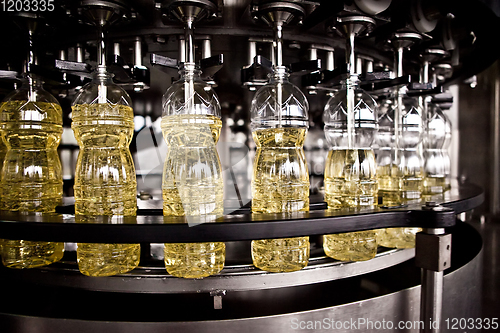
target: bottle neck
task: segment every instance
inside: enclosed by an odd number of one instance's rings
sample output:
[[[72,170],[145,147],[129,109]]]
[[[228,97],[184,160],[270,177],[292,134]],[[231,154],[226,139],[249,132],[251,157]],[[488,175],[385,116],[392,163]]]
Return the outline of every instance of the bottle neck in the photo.
[[[105,66],[103,66],[99,65],[93,74],[93,81],[94,83],[103,84],[111,84],[113,83],[112,79],[114,75],[108,72],[107,71]]]
[[[181,76],[181,78],[199,78],[202,72],[199,68],[199,66],[194,63],[185,63],[184,62],[183,67],[180,68],[179,73]]]
[[[42,90],[43,88],[43,80],[38,76],[32,73],[27,73],[23,75],[22,80],[22,87],[25,88],[31,89]]]
[[[115,85],[112,80],[113,74],[106,71],[106,66],[99,65],[95,71],[93,75],[93,79],[92,84],[97,86],[98,104],[109,104],[109,86],[113,86]]]
[[[288,82],[290,74],[288,72],[285,66],[275,66],[272,73],[270,74],[269,75],[269,79],[270,83],[274,83],[278,82],[279,83]]]
[[[23,75],[23,79],[21,87],[22,90],[26,90],[27,91],[27,95],[28,101],[32,102],[36,102],[39,98],[40,92],[44,91],[43,86],[43,80],[39,77],[36,75],[32,73],[28,73]]]
[[[342,82],[343,87],[348,89],[351,88],[351,89],[354,88],[355,89],[359,87],[359,82],[360,82],[359,78],[357,74],[351,74],[346,80]]]

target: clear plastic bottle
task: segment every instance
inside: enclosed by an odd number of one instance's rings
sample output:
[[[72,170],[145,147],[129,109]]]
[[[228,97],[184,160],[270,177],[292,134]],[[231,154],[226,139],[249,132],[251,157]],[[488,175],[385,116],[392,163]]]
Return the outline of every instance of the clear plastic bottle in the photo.
[[[403,87],[396,94],[392,109],[385,114],[380,122],[384,128],[390,128],[391,123],[394,130],[386,132],[394,136],[389,142],[384,134],[384,129],[379,136],[379,145],[384,146],[380,151],[386,153],[377,157],[378,169],[378,183],[383,205],[390,206],[396,206],[405,203],[416,203],[420,202],[423,189],[423,160],[418,147],[422,139],[423,128],[422,111],[417,99],[406,96],[406,91]],[[392,248],[411,248],[415,246],[415,234],[421,229],[417,228],[388,228],[377,230],[377,240],[380,245]],[[396,194],[398,187],[400,195]]]
[[[396,156],[394,118],[395,115],[391,107],[381,115],[378,121],[379,127],[376,137],[378,148],[376,160],[377,170],[378,194],[382,199],[381,204],[388,207],[394,206],[398,206],[402,204],[401,190],[402,180],[402,171],[396,161]],[[392,102],[388,105],[392,106]]]
[[[0,176],[1,178],[1,170],[3,166],[3,162],[5,158],[7,151],[7,145],[6,147],[5,141],[2,135],[1,134],[2,133],[1,131],[2,125],[0,125]]]
[[[61,166],[57,150],[62,134],[62,110],[55,97],[43,89],[42,81],[33,74],[27,74],[23,80],[21,88],[8,95],[0,105],[0,128],[7,150],[1,171],[1,209],[5,210],[25,212],[41,212],[45,213],[54,212],[57,205],[61,203],[63,184]],[[3,240],[2,259],[4,265],[11,268],[29,268],[47,265],[58,261],[62,258],[64,250],[64,243],[58,242],[47,242],[16,240]]]
[[[3,162],[7,151],[7,147],[4,141],[4,137],[3,139],[1,128],[2,128],[1,122],[0,124],[0,185],[1,183],[1,171],[3,166]],[[0,239],[0,257],[1,257],[3,246],[4,239]],[[0,207],[1,205],[1,196],[0,198]]]
[[[131,154],[128,147],[131,141],[134,129],[134,116],[130,98],[122,88],[113,83],[111,74],[107,73],[105,66],[99,66],[95,73],[92,81],[83,87],[74,100],[72,108],[72,128],[80,148],[76,167],[74,191],[75,199],[75,220],[84,223],[109,223],[108,220],[119,219],[125,216],[135,216],[137,207],[136,180],[135,170]],[[127,272],[138,266],[140,257],[140,244],[113,244],[77,243],[77,259],[80,272],[89,276],[108,276]]]
[[[444,187],[445,191],[451,189],[451,159],[449,153],[449,147],[452,141],[452,123],[449,117],[443,112],[444,117],[446,122],[445,129],[445,137],[444,142],[441,147],[441,150],[443,157],[445,168],[445,183]]]
[[[253,167],[252,190],[252,213],[288,213],[309,210],[309,176],[303,148],[308,126],[308,112],[309,104],[303,93],[294,85],[288,81],[288,74],[284,66],[276,66],[269,82],[257,91],[252,101],[251,112],[252,121],[251,126],[253,138],[257,147]],[[260,269],[272,272],[287,272],[299,270],[305,267],[308,263],[310,247],[308,236],[291,238],[252,240],[252,252],[253,264]]]
[[[450,163],[447,149],[449,142],[449,138],[451,135],[451,128],[449,120],[438,106],[428,102],[427,107],[428,111],[423,142],[424,158],[424,169],[425,173],[424,184],[424,193],[427,195],[440,194],[446,191],[449,187],[448,177],[450,172]]]
[[[397,206],[404,202],[419,202],[422,192],[423,168],[423,159],[418,150],[418,146],[422,139],[423,128],[422,111],[418,103],[417,99],[405,96],[404,89],[395,96],[392,109],[382,115],[379,121],[380,127],[378,135],[379,155],[377,159],[379,188],[385,206]],[[400,191],[399,197],[393,192]]]
[[[402,189],[402,198],[406,203],[413,202],[419,203],[423,189],[423,169],[424,165],[419,146],[423,137],[423,117],[422,110],[416,98],[403,96],[402,101],[401,117],[402,117],[400,136],[400,149],[401,153],[400,168],[402,171],[403,177],[401,191]]]
[[[323,116],[325,127],[325,135],[331,148],[325,164],[325,199],[330,209],[352,208],[358,210],[364,208],[373,208],[377,203],[377,189],[375,156],[372,147],[377,129],[377,105],[373,98],[357,86],[358,79],[356,75],[351,75],[346,81],[342,89],[338,92],[326,104]],[[334,259],[346,261],[358,261],[371,259],[375,256],[377,251],[376,232],[372,230],[347,233],[325,235],[323,247],[326,254]]]
[[[161,126],[164,138],[169,148],[164,165],[162,189],[163,193],[163,216],[186,216],[189,222],[201,223],[213,222],[223,214],[223,182],[221,166],[216,146],[220,135],[222,125],[219,100],[211,87],[200,78],[200,72],[193,63],[186,63],[180,72],[181,78],[168,89],[163,98],[163,112]],[[201,278],[219,273],[224,268],[225,256],[225,244],[221,242],[203,242],[199,243],[164,243],[164,255],[167,272],[173,276],[187,278]]]

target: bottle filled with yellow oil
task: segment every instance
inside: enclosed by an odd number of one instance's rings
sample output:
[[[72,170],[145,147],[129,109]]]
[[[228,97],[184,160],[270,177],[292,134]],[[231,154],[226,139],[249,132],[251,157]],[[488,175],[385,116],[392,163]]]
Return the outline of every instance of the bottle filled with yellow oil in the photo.
[[[5,156],[7,152],[7,147],[5,143],[5,140],[1,134],[2,132],[1,130],[2,126],[0,123],[0,178],[1,176],[1,170],[3,166],[3,162],[5,158]]]
[[[378,165],[378,173],[379,193],[382,198],[382,204],[389,207],[420,202],[423,189],[423,161],[418,147],[422,139],[423,127],[422,109],[417,100],[406,95],[406,90],[403,88],[396,91],[391,108],[380,120],[381,128],[379,132],[379,139],[380,153],[377,159]],[[415,234],[421,229],[417,228],[386,228],[377,231],[377,240],[380,245],[391,248],[411,248],[415,246]],[[395,194],[399,191],[399,195]]]
[[[61,165],[57,151],[62,133],[62,110],[55,97],[43,89],[42,82],[39,78],[32,74],[27,74],[23,80],[21,88],[8,95],[0,105],[0,128],[2,139],[7,148],[1,167],[0,182],[2,194],[0,198],[0,208],[4,210],[24,212],[40,212],[47,213],[54,212],[57,205],[61,204],[63,183]],[[58,261],[63,257],[64,249],[64,243],[17,240],[8,240],[4,239],[2,249],[2,261],[5,266],[12,268],[28,268],[44,266]]]
[[[395,146],[394,112],[388,110],[380,115],[378,122],[379,126],[376,138],[378,147],[376,163],[377,169],[378,194],[381,199],[380,205],[387,207],[394,207],[402,205],[403,200],[401,196],[402,180],[403,176],[400,164],[396,162],[399,152]]]
[[[358,80],[356,75],[350,75],[339,92],[327,102],[323,115],[325,126],[325,136],[331,148],[325,163],[325,200],[330,210],[349,209],[356,211],[363,209],[374,208],[377,204],[378,186],[376,178],[377,170],[374,151],[371,147],[377,130],[377,105],[372,97],[358,87]],[[359,261],[371,259],[375,256],[377,251],[376,232],[372,230],[326,235],[325,234],[323,247],[326,255],[335,259],[345,261]]]
[[[4,139],[2,135],[2,131],[1,130],[2,126],[0,123],[0,187],[1,185],[1,171],[3,166],[3,162],[7,151],[7,147],[4,141]],[[2,252],[4,239],[0,239],[0,258],[2,254]],[[1,196],[0,199],[0,208],[2,204],[1,203]]]
[[[448,118],[438,106],[429,102],[426,106],[427,112],[426,123],[423,142],[424,160],[424,168],[425,174],[423,187],[425,195],[432,195],[444,193],[450,186],[449,182],[450,166],[450,160],[447,151],[448,146],[450,142],[451,132],[451,124]]]
[[[181,79],[173,84],[166,92],[163,99],[163,114],[161,124],[162,132],[168,148],[163,170],[162,194],[163,198],[163,216],[186,216],[187,222],[198,223],[211,223],[223,215],[223,182],[221,166],[216,146],[221,132],[220,106],[217,96],[210,86],[200,78],[200,72],[193,63],[185,63],[181,72]],[[185,278],[202,278],[219,273],[224,268],[225,258],[225,244],[221,242],[202,242],[198,243],[164,243],[164,259],[167,272],[173,276]]]
[[[136,215],[137,203],[136,176],[132,157],[128,147],[131,141],[134,129],[133,114],[130,97],[122,88],[114,84],[110,75],[104,66],[99,66],[95,73],[92,81],[82,88],[75,98],[72,108],[72,128],[80,148],[76,166],[74,192],[75,200],[75,220],[80,223],[119,223],[120,218]],[[138,266],[140,257],[140,244],[113,244],[77,243],[77,259],[80,272],[89,276],[108,276],[127,272]]]
[[[253,99],[251,108],[252,124],[252,135],[257,147],[253,166],[252,189],[252,213],[289,213],[309,210],[309,175],[303,147],[308,127],[308,112],[309,104],[303,93],[294,85],[288,81],[288,74],[284,66],[276,66],[268,84],[259,89]],[[305,267],[308,263],[310,251],[309,236],[289,238],[253,240],[251,245],[253,264],[263,270],[273,272],[287,272],[299,270]]]

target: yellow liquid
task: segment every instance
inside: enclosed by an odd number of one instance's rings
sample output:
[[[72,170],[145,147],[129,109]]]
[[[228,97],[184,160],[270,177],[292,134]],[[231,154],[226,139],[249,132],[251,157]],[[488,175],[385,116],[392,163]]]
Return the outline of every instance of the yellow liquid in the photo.
[[[1,134],[1,129],[0,130],[0,185],[1,183],[1,171],[3,166],[3,162],[5,157],[6,151],[7,153],[7,148],[4,142],[3,136]],[[3,241],[5,240],[0,239],[0,258],[3,250]],[[1,206],[1,200],[2,200],[0,196],[0,208]]]
[[[375,257],[377,250],[377,243],[376,232],[372,230],[365,231],[346,233],[331,235],[325,235],[324,240],[323,247],[326,255],[332,258],[343,261],[362,261],[371,259]]]
[[[378,167],[378,173],[379,195],[382,196],[382,204],[386,206],[399,206],[401,204],[419,200],[421,195],[421,190],[422,180],[419,173],[414,176],[403,176],[402,171],[393,165],[388,166]],[[388,228],[377,230],[377,241],[379,245],[391,248],[413,248],[415,245],[415,234],[421,229],[417,228]]]
[[[5,156],[7,152],[7,147],[1,134],[2,133],[1,128],[1,124],[0,126],[0,178],[1,176],[1,170],[3,166],[3,162],[5,158]],[[1,198],[0,200],[1,202]]]
[[[325,200],[328,204],[329,208],[335,209],[369,206],[373,206],[377,204],[377,195],[378,187],[376,177],[376,165],[373,150],[369,149],[339,149],[339,150],[329,150],[325,168]]]
[[[405,202],[410,203],[416,203],[420,202],[420,200],[422,193],[422,186],[423,184],[421,172],[420,174],[408,176],[403,177],[402,184],[402,198]]]
[[[75,201],[75,211],[77,222],[99,222],[97,216],[136,216],[136,181],[134,164],[128,147],[133,136],[133,110],[129,106],[105,104],[83,104],[73,106],[73,118],[72,127],[80,147],[76,168],[74,189]],[[127,272],[138,266],[140,257],[140,244],[102,244],[78,243],[77,248],[77,259],[80,272],[89,276],[108,276]]]
[[[214,222],[219,217],[223,215],[223,181],[220,162],[216,147],[222,125],[220,118],[209,115],[174,115],[163,117],[161,124],[164,138],[169,147],[164,165],[162,191],[164,216],[177,216],[200,217],[207,222]],[[225,244],[221,242],[206,242],[202,243],[164,243],[165,266],[168,273],[176,277],[191,278],[202,278],[219,273],[224,268],[225,256]]]
[[[309,180],[308,171],[303,149],[303,145],[307,130],[303,128],[284,127],[253,131],[253,137],[258,149],[254,161],[254,172],[252,182],[252,213],[286,213],[309,210]],[[260,269],[272,272],[287,272],[299,270],[305,267],[308,263],[310,247],[308,237],[290,238],[252,241],[252,254],[253,264]]]
[[[377,203],[377,193],[378,187],[376,177],[376,165],[374,153],[372,149],[341,149],[337,150],[330,150],[325,165],[325,199],[330,209],[353,208],[374,207]],[[346,261],[356,261],[367,260],[375,257],[377,250],[376,231],[370,230],[348,233],[325,235],[323,247],[326,255],[335,259]]]
[[[140,259],[140,244],[108,244],[86,243],[77,243],[77,260],[80,272],[85,275],[90,276],[110,276],[129,272],[138,266]]]
[[[402,204],[401,189],[401,180],[400,171],[396,165],[390,164],[392,165],[378,166],[377,171],[378,194],[382,199],[382,205],[390,207],[393,206],[398,206]]]
[[[3,265],[9,268],[14,268],[19,269],[40,267],[45,266],[58,261],[62,259],[64,252],[64,243],[56,242],[45,242],[16,240],[10,240],[4,239],[2,242],[2,259]]]
[[[440,194],[444,192],[449,189],[449,185],[445,176],[440,176],[430,177],[428,176],[423,179],[424,194],[429,195],[436,194]]]
[[[422,230],[419,228],[387,228],[377,230],[377,242],[382,246],[392,248],[411,248],[415,247],[415,234]]]
[[[62,178],[61,165],[57,151],[62,132],[62,110],[58,104],[43,102],[14,101],[5,102],[0,105],[1,121],[0,127],[6,150],[0,175],[0,189],[2,193],[0,200],[0,208],[4,210],[34,212],[53,212],[61,202],[62,194]],[[15,268],[30,268],[44,266],[58,261],[63,257],[64,243],[58,242],[46,242],[15,240],[2,240],[2,262],[6,267]]]

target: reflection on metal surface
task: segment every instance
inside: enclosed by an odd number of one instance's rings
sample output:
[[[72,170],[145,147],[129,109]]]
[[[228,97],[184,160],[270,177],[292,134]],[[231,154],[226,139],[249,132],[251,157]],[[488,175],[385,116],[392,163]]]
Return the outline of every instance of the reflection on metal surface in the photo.
[[[29,282],[35,282],[43,285],[78,288],[92,290],[134,293],[168,293],[166,294],[208,292],[216,290],[238,291],[271,289],[306,285],[357,276],[390,267],[413,258],[415,253],[414,249],[397,250],[393,249],[382,251],[372,260],[360,262],[344,262],[336,261],[326,257],[319,257],[311,258],[307,267],[300,271],[285,273],[271,273],[262,271],[251,265],[226,265],[220,274],[201,279],[182,279],[173,277],[167,274],[164,267],[154,266],[141,266],[129,273],[105,278],[93,279],[80,275],[74,263],[66,261],[59,265],[53,265],[41,270],[20,271],[4,270],[2,275]]]
[[[8,239],[18,239],[75,242],[129,243],[146,242],[156,243],[173,242],[224,241],[293,237],[309,235],[317,235],[392,227],[422,227],[432,228],[449,227],[455,224],[455,214],[472,209],[481,203],[484,197],[479,187],[471,185],[461,185],[439,196],[424,198],[425,201],[434,201],[447,209],[439,211],[426,211],[418,204],[396,209],[377,209],[358,211],[347,210],[331,211],[325,210],[325,204],[321,202],[311,205],[311,211],[291,214],[249,214],[248,208],[244,207],[236,211],[234,215],[227,215],[217,220],[217,223],[206,223],[190,228],[183,217],[161,217],[161,211],[147,210],[141,213],[146,215],[134,217],[125,217],[120,220],[112,219],[107,223],[74,223],[72,214],[64,214],[64,210],[69,207],[63,207],[62,215],[58,214],[49,215],[0,213],[0,237]],[[238,205],[238,201],[228,203]],[[144,202],[153,203],[150,199]],[[316,204],[318,209],[312,209]]]
[[[182,320],[170,321],[135,321],[131,318],[102,321],[78,316],[65,318],[43,317],[35,314],[27,315],[0,313],[0,326],[10,333],[31,333],[35,327],[37,333],[70,332],[77,330],[83,333],[134,333],[139,331],[143,333],[178,332],[227,333],[239,332],[246,333],[260,332],[289,333],[319,322],[315,332],[332,331],[330,324],[339,325],[335,332],[352,332],[356,329],[363,332],[384,331],[395,331],[417,333],[421,324],[419,317],[420,286],[415,286],[379,296],[332,306],[325,306],[306,311],[285,312],[280,314],[248,317],[243,314],[248,312],[248,306],[253,300],[246,294],[229,307],[239,308],[242,316],[222,319],[210,319],[199,321]],[[442,332],[453,332],[445,319],[458,318],[481,318],[480,301],[482,253],[476,239],[474,245],[465,247],[465,243],[455,244],[454,248],[465,248],[469,262],[445,275],[443,301],[446,305],[443,310]],[[469,242],[474,231],[464,227],[461,233]],[[403,274],[396,279],[412,279],[409,275]],[[272,290],[258,292],[257,297],[261,297]],[[240,292],[229,292],[223,298]],[[292,293],[296,289],[292,288],[286,293]],[[479,332],[479,330],[467,330],[467,332]],[[332,288],[327,283],[323,288]],[[342,290],[336,290],[333,294],[338,294]],[[223,311],[229,304],[225,304],[222,310],[216,311]],[[391,330],[387,325],[393,325]],[[385,321],[386,329],[382,326]],[[155,310],[151,306],[150,311]],[[324,293],[330,292],[326,289]]]

